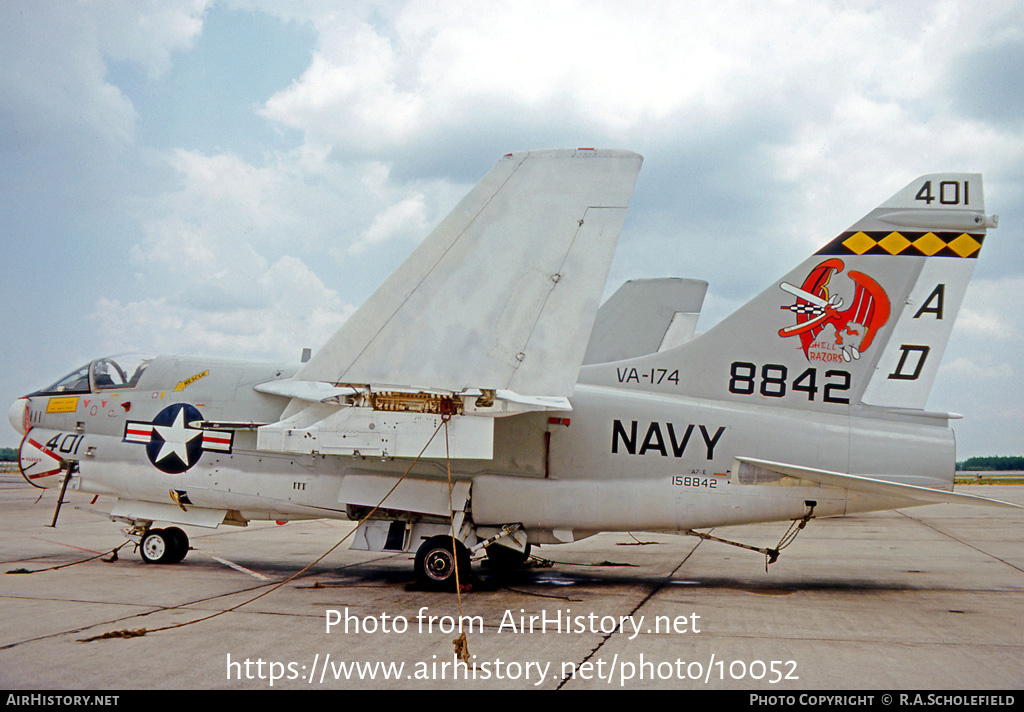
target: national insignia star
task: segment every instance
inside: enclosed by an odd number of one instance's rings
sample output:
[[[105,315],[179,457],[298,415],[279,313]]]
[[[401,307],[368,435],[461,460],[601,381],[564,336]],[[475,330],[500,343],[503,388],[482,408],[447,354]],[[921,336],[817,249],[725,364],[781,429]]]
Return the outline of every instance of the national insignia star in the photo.
[[[187,427],[184,418],[184,408],[179,408],[172,425],[168,426],[153,425],[153,428],[163,441],[159,452],[155,458],[155,462],[160,462],[171,454],[176,454],[183,464],[187,466],[191,465],[189,458],[187,445],[197,437],[202,436],[202,431],[197,429]]]

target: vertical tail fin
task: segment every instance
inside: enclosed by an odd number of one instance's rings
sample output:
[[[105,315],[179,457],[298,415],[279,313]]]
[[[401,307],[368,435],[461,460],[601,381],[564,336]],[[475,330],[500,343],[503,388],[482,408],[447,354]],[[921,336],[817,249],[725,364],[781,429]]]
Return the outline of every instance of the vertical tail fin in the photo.
[[[693,341],[664,353],[588,369],[587,381],[727,400],[768,403],[828,411],[858,403],[912,409],[923,409],[988,228],[998,225],[995,217],[985,215],[981,175],[949,173],[920,176],[721,323]]]
[[[298,372],[295,380],[347,384],[379,384],[458,391],[468,388],[507,389],[523,395],[566,397],[572,392],[643,157],[627,151],[580,149],[536,151],[505,155],[360,308]]]

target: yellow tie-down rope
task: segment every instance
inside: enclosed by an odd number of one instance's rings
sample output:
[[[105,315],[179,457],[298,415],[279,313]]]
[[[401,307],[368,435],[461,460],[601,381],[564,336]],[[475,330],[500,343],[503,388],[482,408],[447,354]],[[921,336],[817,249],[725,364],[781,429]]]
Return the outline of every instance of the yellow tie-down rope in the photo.
[[[444,426],[446,439],[446,454],[450,505],[452,496],[450,460],[448,450],[447,433],[447,423],[452,415],[444,414],[440,423],[416,457],[398,480],[379,502],[359,521],[357,525],[322,555],[294,574],[262,593],[227,609],[193,620],[152,629],[141,628],[117,630],[78,640],[81,642],[89,642],[103,639],[140,637],[150,633],[172,630],[208,620],[236,610],[272,593],[301,575],[328,556],[343,543],[367,520],[379,509],[415,466],[440,430]],[[456,655],[465,661],[469,659],[467,644],[464,631],[461,636],[454,641]],[[458,567],[458,555],[455,559],[456,586],[459,590]],[[453,518],[453,555],[457,546],[454,534],[454,515]],[[459,614],[461,619],[461,592],[459,592]]]
[[[461,589],[459,569],[458,540],[455,530],[455,513],[453,503],[453,488],[451,475],[448,426],[448,422],[451,418],[451,414],[443,414],[442,419],[445,429],[446,464],[449,499],[449,508],[451,515],[452,549],[454,564],[459,620],[462,621]],[[455,655],[468,665],[470,660],[470,656],[465,631],[462,631],[459,637],[452,641],[455,649]]]

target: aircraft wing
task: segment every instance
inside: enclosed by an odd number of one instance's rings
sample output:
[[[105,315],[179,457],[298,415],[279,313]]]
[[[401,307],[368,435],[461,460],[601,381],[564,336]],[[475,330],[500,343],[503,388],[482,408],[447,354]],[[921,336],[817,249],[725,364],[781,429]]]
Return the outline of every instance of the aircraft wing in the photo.
[[[1016,504],[988,498],[919,486],[885,481],[870,477],[853,475],[745,457],[737,457],[738,462],[787,476],[841,488],[855,492],[896,498],[931,504],[945,503],[1002,507],[1023,508]]]
[[[507,154],[295,376],[296,381],[424,388],[461,392],[467,389],[504,389],[523,396],[568,397],[575,386],[611,261],[642,160],[638,154],[621,151],[578,149]]]

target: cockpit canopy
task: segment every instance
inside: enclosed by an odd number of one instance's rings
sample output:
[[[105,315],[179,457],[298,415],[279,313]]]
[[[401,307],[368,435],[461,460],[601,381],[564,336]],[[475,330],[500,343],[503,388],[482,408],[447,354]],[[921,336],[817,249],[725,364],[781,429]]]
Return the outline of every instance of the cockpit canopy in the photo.
[[[111,357],[99,358],[65,376],[52,385],[29,395],[46,395],[87,393],[103,390],[135,388],[145,370],[153,360],[155,356],[140,354],[124,354]]]

